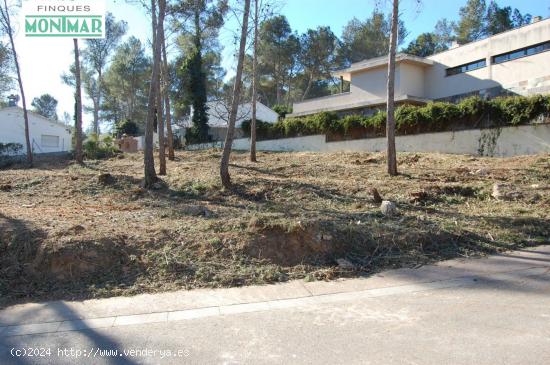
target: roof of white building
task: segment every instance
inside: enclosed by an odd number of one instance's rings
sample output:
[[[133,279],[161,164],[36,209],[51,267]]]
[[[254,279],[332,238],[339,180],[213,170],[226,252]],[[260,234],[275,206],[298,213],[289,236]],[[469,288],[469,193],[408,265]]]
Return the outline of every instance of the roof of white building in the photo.
[[[410,63],[426,67],[434,64],[433,57],[439,54],[447,52],[451,52],[474,43],[482,42],[495,37],[499,37],[506,33],[512,33],[521,31],[521,29],[546,22],[550,22],[550,18],[546,18],[531,22],[531,23],[499,33],[474,41],[456,46],[434,54],[427,57],[423,57],[411,55],[404,53],[398,53],[396,56],[396,63]],[[349,67],[334,71],[332,74],[335,77],[342,77],[348,81],[350,81],[351,74],[354,73],[388,65],[388,55],[383,56],[364,60],[351,64]]]
[[[208,123],[210,127],[227,127],[228,123],[228,118],[230,106],[226,103],[222,101],[212,101],[207,103],[209,119]],[[278,114],[268,107],[260,102],[257,102],[257,119],[267,122],[274,123],[278,120]],[[243,121],[251,119],[252,115],[252,103],[248,102],[240,105],[237,114],[236,127],[240,128]]]
[[[70,126],[68,126],[58,121],[51,119],[45,117],[37,113],[30,110],[28,110],[28,115],[32,116],[38,119],[39,120],[53,124],[55,124],[66,129],[70,130]],[[0,113],[5,112],[14,111],[23,112],[23,108],[22,108],[18,106],[10,106],[8,107],[0,108]]]
[[[345,78],[353,73],[383,66],[386,66],[388,63],[388,56],[383,56],[379,57],[365,60],[355,63],[353,63],[350,67],[333,72],[333,76],[339,77],[341,76]],[[421,66],[430,66],[434,64],[434,61],[426,58],[407,54],[403,53],[396,54],[396,63],[409,63]]]

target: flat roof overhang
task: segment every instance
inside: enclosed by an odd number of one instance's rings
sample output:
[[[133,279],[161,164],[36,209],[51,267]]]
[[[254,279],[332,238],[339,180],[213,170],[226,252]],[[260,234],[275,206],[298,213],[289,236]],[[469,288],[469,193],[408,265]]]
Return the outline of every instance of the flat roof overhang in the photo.
[[[372,69],[383,67],[387,67],[388,63],[388,55],[376,58],[370,59],[358,62],[353,64],[349,67],[341,70],[337,70],[331,74],[335,77],[341,77],[347,81],[351,81],[352,74],[366,71]],[[433,60],[417,56],[410,55],[403,53],[396,54],[396,63],[404,63],[411,64],[422,67],[428,67],[434,64]]]
[[[358,109],[369,107],[383,106],[388,102],[384,99],[375,99],[367,101],[351,103],[347,104],[343,104],[339,106],[327,108],[321,108],[310,110],[305,112],[293,113],[286,116],[288,117],[299,117],[303,116],[310,115],[322,112],[334,112]],[[433,100],[413,96],[409,95],[400,95],[395,97],[395,103],[408,103],[418,105],[423,105]]]

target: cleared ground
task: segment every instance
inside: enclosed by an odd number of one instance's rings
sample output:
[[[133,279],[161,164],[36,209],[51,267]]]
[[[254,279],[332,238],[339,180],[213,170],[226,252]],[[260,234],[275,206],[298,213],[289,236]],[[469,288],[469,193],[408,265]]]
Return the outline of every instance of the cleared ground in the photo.
[[[550,233],[550,155],[500,159],[430,154],[399,154],[400,176],[390,179],[385,173],[383,155],[362,153],[317,154],[313,153],[260,153],[258,164],[248,163],[246,154],[234,153],[231,169],[235,190],[225,191],[220,188],[218,174],[220,151],[178,153],[177,160],[168,164],[168,175],[155,191],[141,190],[142,155],[126,155],[107,161],[88,161],[85,167],[61,161],[40,162],[33,170],[12,168],[0,171],[0,305],[32,299],[81,298],[131,294],[197,287],[233,286],[284,281],[294,278],[318,280],[376,272],[389,267],[412,267],[445,258],[482,254],[511,248],[548,243]],[[373,199],[372,188],[377,188],[383,198],[397,202],[398,215],[384,218]],[[501,183],[501,201],[491,197],[494,183]],[[353,268],[338,266],[335,261],[342,258],[353,264]]]

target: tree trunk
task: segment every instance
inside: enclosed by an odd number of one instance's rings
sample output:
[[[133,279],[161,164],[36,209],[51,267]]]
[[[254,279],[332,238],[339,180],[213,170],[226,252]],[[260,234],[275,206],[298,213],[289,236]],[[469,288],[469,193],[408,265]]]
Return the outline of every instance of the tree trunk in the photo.
[[[159,175],[163,176],[166,175],[166,162],[165,147],[164,128],[165,130],[164,122],[163,101],[162,88],[161,72],[159,72],[159,78],[157,81],[156,96],[157,94],[157,120],[159,147]],[[161,41],[160,32],[161,27],[163,27],[163,24],[160,24],[160,16],[159,19],[157,41],[159,42]],[[163,67],[160,64],[160,59],[159,62],[159,67]]]
[[[26,143],[27,161],[30,168],[33,164],[33,155],[32,146],[30,136],[28,114],[24,89],[22,80],[20,67],[14,41],[13,32],[8,6],[6,0],[4,0],[4,8],[2,12],[4,19],[5,24],[7,29],[6,30],[10,41],[12,53],[16,70],[18,81],[23,107],[25,141]]]
[[[257,129],[256,125],[257,117],[257,110],[258,88],[258,57],[257,53],[258,47],[258,34],[259,12],[259,7],[258,0],[254,0],[255,2],[254,34],[253,57],[253,70],[252,93],[252,108],[251,131],[250,159],[251,162],[257,162],[256,144],[257,134]]]
[[[75,133],[75,158],[78,164],[83,164],[82,137],[82,101],[81,82],[80,57],[79,52],[78,39],[73,39],[74,43],[75,63],[76,99]]]
[[[312,85],[313,79],[313,75],[310,74],[310,75],[306,89],[302,97],[302,101],[304,101],[309,93],[310,90]]]
[[[387,138],[387,167],[389,175],[394,176],[398,175],[397,168],[396,148],[395,139],[395,102],[394,98],[395,90],[395,69],[396,49],[398,29],[398,0],[393,0],[393,7],[389,54],[388,71],[388,83],[387,87],[388,91],[387,98],[387,124],[386,128]]]
[[[156,15],[156,0],[151,0],[152,18],[153,46],[153,64],[148,101],[148,110],[145,134],[144,155],[144,187],[149,188],[158,180],[155,169],[154,158],[154,145],[153,141],[154,133],[154,124],[157,95],[157,84],[159,76],[159,60],[158,56],[160,52],[159,42],[157,42],[157,31],[158,31]],[[165,5],[165,0],[159,0],[159,8]],[[159,11],[159,17],[164,15],[162,11]]]
[[[93,133],[99,137],[100,133],[99,122],[99,102],[98,104],[99,99],[97,95],[92,99],[93,107]]]
[[[231,183],[229,171],[229,162],[233,140],[236,120],[240,97],[244,59],[246,49],[246,45],[250,7],[251,0],[245,0],[244,10],[241,34],[238,62],[233,93],[231,109],[227,133],[222,157],[220,167],[220,173],[222,184],[225,188],[231,188]]]
[[[167,130],[168,154],[168,159],[173,162],[175,158],[173,136],[171,116],[170,100],[169,91],[168,66],[165,35],[164,32],[164,27],[161,30],[161,42],[163,57],[162,73],[163,85],[163,96],[165,103],[166,126]]]
[[[281,104],[282,96],[282,88],[281,84],[278,79],[276,82],[276,94],[277,104],[279,105]]]
[[[101,132],[100,125],[100,121],[99,114],[101,107],[101,97],[102,89],[103,77],[102,70],[100,69],[96,71],[98,71],[97,92],[97,100],[95,104],[94,105],[94,133],[99,136]]]

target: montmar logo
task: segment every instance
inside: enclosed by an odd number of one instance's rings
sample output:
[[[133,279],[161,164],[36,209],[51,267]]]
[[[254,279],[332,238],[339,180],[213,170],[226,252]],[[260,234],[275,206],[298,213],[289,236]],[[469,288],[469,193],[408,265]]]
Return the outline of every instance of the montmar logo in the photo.
[[[105,38],[105,0],[23,0],[23,17],[25,33],[26,37],[51,37],[90,38]]]

